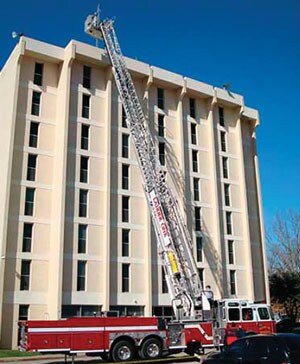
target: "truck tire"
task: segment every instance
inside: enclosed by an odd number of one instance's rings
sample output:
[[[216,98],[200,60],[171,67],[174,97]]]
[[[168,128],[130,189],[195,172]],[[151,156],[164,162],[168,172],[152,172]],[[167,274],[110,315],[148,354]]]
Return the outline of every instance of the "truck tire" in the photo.
[[[117,362],[121,361],[123,362],[132,360],[135,354],[135,350],[133,344],[126,340],[121,340],[114,345],[111,352],[111,357],[113,361]]]
[[[190,355],[199,354],[204,354],[204,349],[201,344],[200,342],[196,341],[192,341],[187,344],[187,348],[186,348],[185,352]]]
[[[162,344],[160,340],[155,338],[149,338],[143,343],[139,352],[140,357],[143,359],[157,359],[161,357],[162,353]]]

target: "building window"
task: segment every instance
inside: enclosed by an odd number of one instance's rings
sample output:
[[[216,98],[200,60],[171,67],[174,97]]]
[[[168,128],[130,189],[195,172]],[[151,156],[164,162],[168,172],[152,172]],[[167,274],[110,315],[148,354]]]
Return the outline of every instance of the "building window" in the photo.
[[[89,89],[90,89],[91,85],[91,67],[84,65],[83,68],[83,87]]]
[[[37,116],[39,116],[40,112],[40,107],[41,93],[36,91],[33,91],[32,97],[31,114]]]
[[[221,150],[224,152],[226,152],[226,133],[223,131],[220,132],[221,144]]]
[[[230,235],[232,234],[232,213],[227,211],[226,212],[226,224],[227,234]]]
[[[158,114],[158,136],[163,137],[165,137],[165,116],[161,114]]]
[[[33,225],[32,223],[24,223],[23,230],[23,237],[22,252],[31,252],[32,239]]]
[[[127,134],[122,134],[122,157],[125,158],[129,158],[129,135]]]
[[[29,305],[19,305],[19,311],[18,320],[21,321],[27,321],[28,319]]]
[[[202,262],[203,258],[203,243],[202,238],[201,236],[197,236],[196,239],[196,254],[197,262]]]
[[[87,209],[88,191],[86,190],[80,189],[79,194],[79,217],[87,217]]]
[[[218,109],[219,113],[219,122],[220,126],[224,126],[223,127],[225,126],[224,115],[224,109],[223,107],[219,107]]]
[[[195,207],[195,230],[197,231],[201,231],[202,228],[201,223],[201,208],[199,207]]]
[[[85,124],[81,124],[81,149],[86,150],[90,149],[89,148],[89,132],[90,126]]]
[[[127,128],[126,115],[125,110],[123,104],[122,106],[122,127]]]
[[[230,185],[226,183],[224,185],[224,194],[225,206],[230,206]]]
[[[164,267],[163,266],[161,270],[162,276],[162,293],[168,293],[168,288],[166,278]]]
[[[90,110],[90,95],[84,94],[82,96],[82,117],[85,118],[89,118]]]
[[[152,306],[152,315],[159,318],[165,319],[169,322],[170,320],[174,319],[173,312],[173,310],[171,306]]]
[[[27,321],[28,319],[29,305],[19,305],[19,310],[18,321]],[[18,332],[17,345],[19,345],[21,340],[22,332],[22,330],[20,326],[18,328]]]
[[[89,158],[85,156],[81,156],[80,161],[80,182],[85,183],[89,182],[88,181],[88,164]]]
[[[34,204],[35,190],[36,189],[27,187],[26,189],[25,202],[25,209],[24,214],[28,216],[32,216],[33,214]]]
[[[160,88],[157,88],[157,104],[158,108],[163,109],[164,109],[164,89]]]
[[[226,157],[222,157],[223,171],[223,178],[229,179],[228,178],[229,175],[228,170],[228,158]]]
[[[122,256],[124,257],[128,257],[129,255],[129,238],[130,230],[128,229],[122,229]]]
[[[86,281],[86,261],[78,261],[77,266],[77,291],[85,291]]]
[[[86,252],[87,234],[87,225],[85,224],[79,224],[78,227],[78,253],[85,254]]]
[[[30,125],[29,146],[30,147],[36,148],[38,144],[38,137],[39,123],[33,122],[31,122]]]
[[[232,240],[228,240],[228,258],[229,264],[234,264],[234,241]]]
[[[129,222],[129,196],[122,196],[122,222]]]
[[[191,143],[194,145],[198,144],[197,143],[197,139],[196,130],[197,124],[193,123],[190,124],[191,132]]]
[[[123,164],[122,165],[122,189],[128,190],[129,188],[129,165]]]
[[[189,103],[190,113],[190,117],[194,118],[196,117],[196,113],[195,100],[194,98],[189,98]]]
[[[204,269],[202,268],[198,268],[198,273],[202,288],[203,286],[204,288]]]
[[[27,172],[27,180],[30,181],[35,181],[36,173],[36,169],[37,155],[31,154],[28,155]]]
[[[165,160],[165,143],[160,142],[159,145],[159,160],[162,166],[164,166],[166,161]]]
[[[193,183],[194,199],[195,201],[199,201],[200,197],[199,189],[199,185],[200,181],[199,178],[193,178]]]
[[[40,86],[42,86],[43,76],[43,69],[44,65],[41,63],[35,63],[34,78],[34,84]]]
[[[29,260],[22,260],[21,263],[21,269],[20,286],[20,290],[25,291],[29,290],[30,280],[30,273],[31,261]]]
[[[102,306],[96,305],[62,305],[61,307],[62,309],[61,318],[82,317],[101,317],[102,309],[101,311]]]
[[[236,274],[235,270],[230,270],[230,291],[231,295],[235,295],[236,293]]]
[[[129,271],[130,265],[128,264],[122,264],[122,292],[129,292]]]
[[[193,172],[198,172],[198,152],[196,150],[192,150],[192,164]]]

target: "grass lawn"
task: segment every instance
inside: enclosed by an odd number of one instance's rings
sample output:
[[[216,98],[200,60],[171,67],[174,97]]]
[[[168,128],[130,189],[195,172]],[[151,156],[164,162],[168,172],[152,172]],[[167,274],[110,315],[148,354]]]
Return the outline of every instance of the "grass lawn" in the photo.
[[[24,352],[16,350],[0,350],[0,358],[7,357],[17,357],[32,356],[41,355],[37,353]]]

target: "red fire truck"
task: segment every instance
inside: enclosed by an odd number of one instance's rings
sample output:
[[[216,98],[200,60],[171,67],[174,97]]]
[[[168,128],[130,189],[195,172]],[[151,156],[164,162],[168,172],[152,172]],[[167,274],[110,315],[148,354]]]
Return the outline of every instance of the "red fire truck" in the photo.
[[[110,357],[114,361],[130,361],[137,355],[144,359],[157,359],[165,352],[185,351],[191,354],[209,348],[221,346],[225,340],[228,344],[242,335],[257,333],[271,333],[275,331],[275,324],[269,307],[265,304],[251,304],[247,301],[230,299],[216,302],[216,306],[213,310],[214,316],[211,320],[203,321],[195,320],[167,322],[155,317],[106,317],[72,318],[64,320],[34,320],[21,323],[21,349],[29,351],[37,351],[43,353],[60,353],[71,355],[83,352],[87,354],[104,358]]]
[[[112,317],[70,318],[65,320],[29,321],[21,324],[21,349],[46,353],[63,353],[71,355],[82,352],[104,357],[109,355],[114,361],[129,361],[137,354],[142,358],[154,359],[160,357],[163,351],[185,350],[190,353],[209,347],[220,346],[224,341],[229,342],[236,339],[239,335],[252,332],[263,333],[276,331],[269,306],[262,304],[252,304],[245,300],[225,300],[211,304],[208,300],[201,284],[193,254],[192,241],[173,192],[166,181],[164,172],[155,153],[155,144],[124,59],[115,33],[112,20],[99,21],[99,11],[87,18],[85,25],[86,32],[98,39],[103,39],[110,59],[115,80],[126,115],[126,121],[135,150],[144,184],[144,189],[150,210],[157,241],[159,255],[164,267],[166,280],[174,312],[175,320],[167,323],[154,317]]]
[[[190,322],[186,325],[182,323],[170,323],[167,327],[163,320],[153,317],[100,317],[98,318],[71,318],[66,320],[48,321],[28,321],[22,328],[28,332],[22,337],[26,337],[26,341],[21,343],[26,350],[33,351],[37,350],[42,353],[62,353],[70,355],[82,352],[92,355],[98,355],[104,358],[109,355],[115,361],[129,361],[138,353],[141,358],[148,359],[153,359],[158,358],[162,355],[163,351],[171,351],[192,348],[194,341],[206,343],[211,346],[213,341],[212,327],[211,322]]]

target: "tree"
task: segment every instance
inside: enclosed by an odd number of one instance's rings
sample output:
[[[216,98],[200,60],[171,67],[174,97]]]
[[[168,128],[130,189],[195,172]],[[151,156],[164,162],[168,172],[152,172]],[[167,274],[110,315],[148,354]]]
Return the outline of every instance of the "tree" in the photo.
[[[278,273],[271,274],[269,278],[271,299],[273,303],[277,303],[282,304],[285,310],[286,314],[290,317],[292,322],[295,322],[297,318],[300,313],[300,273],[296,272],[282,272]]]
[[[300,212],[292,209],[284,213],[277,213],[267,236],[268,257],[269,269],[270,274],[281,272],[296,272],[300,273]]]
[[[300,211],[289,210],[285,213],[277,213],[273,222],[269,233],[267,237],[268,259],[269,267],[269,278],[271,299],[272,303],[277,303],[282,304],[288,316],[295,322],[300,312]]]

